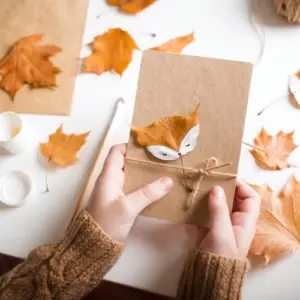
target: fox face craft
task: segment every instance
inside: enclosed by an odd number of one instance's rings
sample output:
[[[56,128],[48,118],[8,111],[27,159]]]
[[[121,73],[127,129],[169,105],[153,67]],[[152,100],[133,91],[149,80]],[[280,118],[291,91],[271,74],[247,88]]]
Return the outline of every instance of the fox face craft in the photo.
[[[199,104],[194,111],[189,116],[169,116],[161,119],[146,127],[139,128],[132,125],[132,131],[136,137],[136,142],[141,146],[145,147],[152,155],[158,159],[166,161],[170,161],[178,159],[181,155],[185,155],[195,149],[200,131],[199,116]]]

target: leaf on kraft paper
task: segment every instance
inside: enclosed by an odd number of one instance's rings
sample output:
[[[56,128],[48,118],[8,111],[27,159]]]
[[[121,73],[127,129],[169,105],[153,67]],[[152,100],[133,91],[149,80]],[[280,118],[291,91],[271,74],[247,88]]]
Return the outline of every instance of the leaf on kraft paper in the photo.
[[[300,69],[298,72],[290,76],[289,87],[289,89],[291,97],[291,101],[293,105],[297,108],[300,108]]]
[[[253,186],[262,198],[261,212],[256,227],[256,233],[249,252],[249,256],[254,257],[263,257],[265,265],[267,265],[278,258],[285,254],[292,253],[300,247],[300,183],[293,176],[278,196],[275,196],[272,191],[268,186],[258,187],[260,186]]]
[[[106,71],[110,71],[112,70],[121,75],[124,72],[131,61],[133,52],[135,49],[139,49],[135,41],[128,32],[124,31],[119,28],[115,28],[109,30],[102,35],[98,35],[90,45],[92,49],[92,54],[85,58],[83,63],[82,72],[95,73],[99,75]]]
[[[50,162],[52,162],[58,166],[64,167],[73,164],[78,161],[77,155],[81,148],[86,143],[86,139],[89,133],[89,132],[80,135],[74,134],[68,135],[63,133],[62,124],[56,131],[56,132],[50,135],[48,143],[41,143],[40,148],[41,154]]]
[[[37,88],[46,87],[51,88],[56,86],[56,76],[60,71],[50,60],[51,57],[57,55],[61,50],[61,48],[55,45],[45,44],[42,40],[42,34],[36,34],[30,36],[24,37],[15,43],[5,57],[0,60],[0,87],[8,93],[11,97],[13,99],[18,91],[26,84],[33,88]]]
[[[194,111],[187,116],[168,116],[160,119],[148,126],[144,127],[140,127],[132,126],[132,133],[134,133],[136,141],[140,146],[144,147],[155,157],[161,160],[175,160],[192,151],[196,146],[200,129],[199,118],[199,109],[200,105],[198,105]]]
[[[143,10],[148,7],[156,1],[157,0],[107,0],[106,3],[112,6],[117,6],[123,11],[130,14],[135,14]]]
[[[286,133],[280,131],[277,135],[273,136],[268,135],[268,134],[263,127],[258,136],[254,139],[254,145],[259,148],[256,148],[250,151],[250,152],[256,161],[257,164],[263,168],[269,170],[283,170],[281,169],[292,167],[287,161],[290,155],[297,147],[293,140],[293,136],[294,132]]]
[[[188,35],[175,38],[163,44],[156,47],[149,49],[152,50],[157,51],[168,52],[178,54],[182,53],[181,52],[186,46],[194,41],[194,34],[193,32],[189,34]]]

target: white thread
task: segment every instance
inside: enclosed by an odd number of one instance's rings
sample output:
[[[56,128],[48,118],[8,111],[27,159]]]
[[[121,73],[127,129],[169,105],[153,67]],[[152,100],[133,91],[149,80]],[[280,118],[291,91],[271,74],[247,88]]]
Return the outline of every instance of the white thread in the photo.
[[[255,0],[251,0],[249,17],[251,25],[253,29],[257,35],[259,39],[260,45],[260,51],[258,56],[254,63],[254,68],[257,68],[261,61],[264,54],[265,46],[266,44],[264,27],[256,16],[257,10],[256,11],[257,1]]]

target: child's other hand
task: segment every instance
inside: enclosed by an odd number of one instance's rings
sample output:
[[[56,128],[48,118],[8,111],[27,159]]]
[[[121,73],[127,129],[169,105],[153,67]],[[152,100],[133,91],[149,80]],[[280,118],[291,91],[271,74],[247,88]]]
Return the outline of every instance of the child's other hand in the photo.
[[[232,257],[235,258],[245,258],[247,255],[255,233],[256,223],[260,210],[260,197],[249,185],[242,181],[237,181],[235,196],[233,207],[233,212],[230,214],[227,206],[225,193],[221,187],[214,187],[211,192],[209,198],[210,222],[210,228],[208,229],[201,228],[200,231],[201,238],[200,239],[199,248],[219,255]]]

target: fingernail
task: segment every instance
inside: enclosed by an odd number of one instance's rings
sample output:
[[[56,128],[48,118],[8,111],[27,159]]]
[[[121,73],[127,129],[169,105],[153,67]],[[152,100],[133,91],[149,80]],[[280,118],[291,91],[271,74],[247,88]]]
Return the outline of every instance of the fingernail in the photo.
[[[160,179],[160,181],[164,186],[164,188],[166,192],[170,191],[173,186],[173,182],[171,178],[169,177],[164,177]]]
[[[223,199],[224,197],[224,191],[222,187],[218,186],[214,186],[211,191],[211,195],[215,198],[219,199]]]

